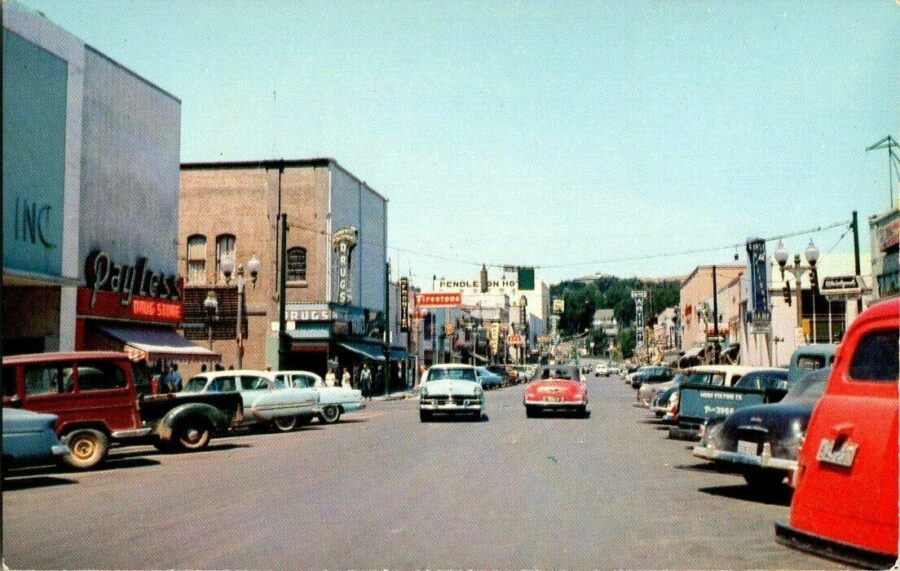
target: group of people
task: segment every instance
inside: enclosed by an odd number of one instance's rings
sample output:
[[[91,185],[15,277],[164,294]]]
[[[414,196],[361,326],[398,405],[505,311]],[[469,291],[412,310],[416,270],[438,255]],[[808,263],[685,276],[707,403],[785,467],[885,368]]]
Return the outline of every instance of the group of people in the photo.
[[[373,374],[367,363],[364,363],[357,376],[355,385],[361,391],[364,398],[372,401],[372,396]],[[324,380],[326,386],[332,387],[337,386],[353,389],[354,385],[351,373],[347,367],[343,368],[340,380],[338,380],[333,368],[329,367]]]
[[[163,371],[158,378],[158,393],[172,393],[180,391],[183,387],[183,379],[181,373],[179,372],[177,362],[164,367]]]

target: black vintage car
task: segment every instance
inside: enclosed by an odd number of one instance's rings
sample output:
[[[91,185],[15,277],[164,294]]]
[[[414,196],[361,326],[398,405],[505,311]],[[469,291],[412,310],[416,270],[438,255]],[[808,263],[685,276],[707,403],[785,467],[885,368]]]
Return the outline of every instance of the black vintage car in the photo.
[[[674,375],[674,370],[668,367],[659,366],[657,367],[652,367],[644,371],[641,371],[635,374],[631,382],[631,386],[638,389],[644,384],[660,383],[670,381]]]
[[[814,408],[824,392],[831,370],[827,368],[811,372],[796,383],[779,403],[748,407],[738,410],[721,421],[708,424],[702,429],[700,444],[692,450],[695,456],[734,468],[744,476],[748,484],[753,488],[768,489],[780,486],[787,477],[790,484],[796,471],[799,449],[804,440],[807,427]]]
[[[740,378],[734,386],[736,388],[742,388],[760,390],[764,392],[764,402],[767,404],[779,402],[784,398],[788,391],[789,386],[788,381],[788,369],[766,369],[751,372]]]

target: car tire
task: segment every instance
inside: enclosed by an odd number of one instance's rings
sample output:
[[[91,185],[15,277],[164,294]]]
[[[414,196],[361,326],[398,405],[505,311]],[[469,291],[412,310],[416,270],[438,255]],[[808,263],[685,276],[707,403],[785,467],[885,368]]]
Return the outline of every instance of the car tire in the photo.
[[[526,406],[526,416],[529,418],[533,418],[537,416],[538,414],[537,408],[533,406],[527,405]]]
[[[196,418],[190,418],[182,421],[178,426],[173,437],[173,443],[178,450],[185,452],[194,452],[202,450],[208,446],[211,436],[211,431],[209,423],[206,419]]]
[[[101,463],[105,458],[109,449],[109,443],[107,435],[101,431],[93,429],[77,429],[67,433],[67,444],[71,452],[62,459],[70,467],[81,470],[89,469]]]
[[[341,410],[339,406],[333,405],[329,405],[324,407],[319,415],[321,421],[326,424],[333,424],[338,422],[341,416]]]
[[[748,471],[743,474],[748,486],[755,491],[766,491],[770,492],[781,487],[787,474],[781,470],[753,470]]]
[[[293,431],[296,427],[298,423],[298,418],[297,414],[292,416],[281,417],[275,418],[272,422],[272,427],[275,431],[284,433]]]
[[[432,415],[431,411],[421,410],[420,411],[420,422],[428,422],[432,420]]]

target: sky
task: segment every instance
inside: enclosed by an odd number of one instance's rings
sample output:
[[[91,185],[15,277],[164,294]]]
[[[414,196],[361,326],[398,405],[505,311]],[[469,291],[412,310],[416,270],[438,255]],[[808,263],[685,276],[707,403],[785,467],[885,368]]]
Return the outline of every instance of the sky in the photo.
[[[23,0],[24,4],[182,100],[181,162],[331,157],[388,198],[388,254],[394,268],[426,288],[432,276],[474,280],[481,264],[538,266],[537,276],[551,282],[598,273],[632,276],[687,275],[697,264],[744,262],[743,247],[673,256],[678,252],[740,244],[749,236],[769,237],[849,221],[853,209],[859,211],[862,250],[869,251],[868,217],[890,208],[887,152],[864,149],[889,134],[900,137],[900,6],[895,0],[755,2],[672,0],[615,2],[349,1],[95,1]],[[824,252],[852,252],[851,236],[840,227],[784,240],[791,253],[801,251],[812,237]]]

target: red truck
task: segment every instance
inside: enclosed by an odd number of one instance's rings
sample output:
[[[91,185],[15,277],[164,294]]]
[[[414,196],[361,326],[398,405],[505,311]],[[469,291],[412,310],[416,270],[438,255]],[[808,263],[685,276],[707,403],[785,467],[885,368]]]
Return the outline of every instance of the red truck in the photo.
[[[205,448],[213,434],[222,432],[241,420],[243,415],[242,403],[239,393],[197,394],[170,394],[138,397],[130,360],[124,352],[88,352],[44,353],[5,357],[2,362],[2,390],[3,406],[54,414],[60,417],[55,432],[71,451],[63,460],[73,467],[81,469],[91,468],[104,460],[111,444],[150,443],[163,450],[197,451]]]
[[[812,414],[799,457],[789,525],[776,524],[776,537],[782,543],[855,565],[887,568],[894,564],[898,556],[898,412],[898,384],[900,380],[900,365],[898,361],[900,322],[900,297],[874,304],[854,321],[836,352],[833,368],[824,394]]]

